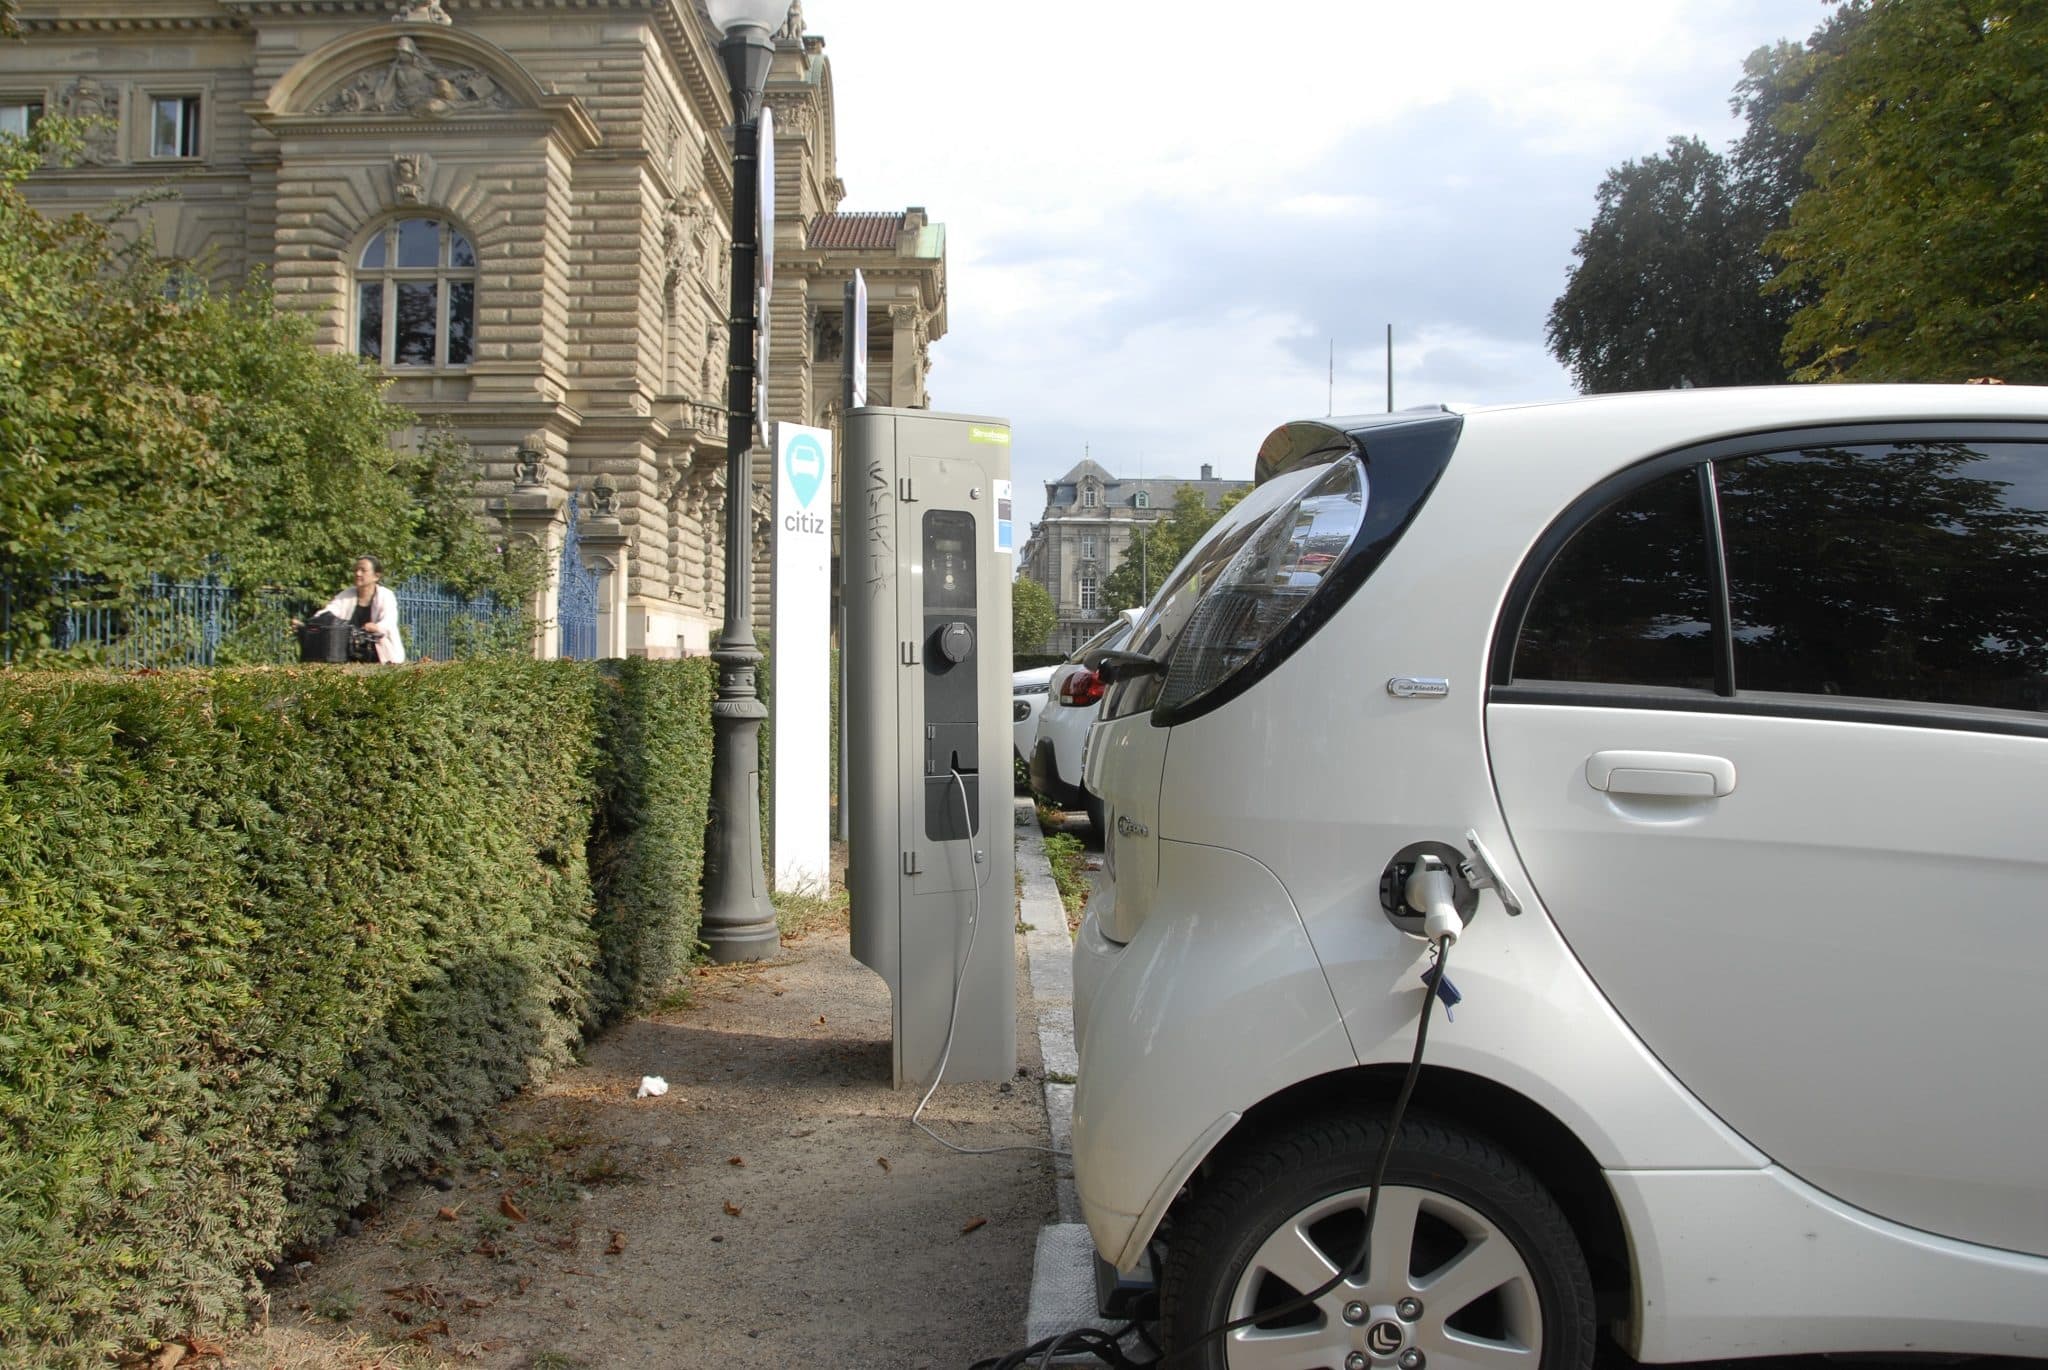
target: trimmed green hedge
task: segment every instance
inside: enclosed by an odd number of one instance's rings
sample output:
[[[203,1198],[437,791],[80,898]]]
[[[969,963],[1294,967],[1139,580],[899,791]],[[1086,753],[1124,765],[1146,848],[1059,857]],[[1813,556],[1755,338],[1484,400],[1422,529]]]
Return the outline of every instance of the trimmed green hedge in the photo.
[[[96,1363],[119,1344],[237,1322],[265,1264],[289,1243],[319,1238],[397,1177],[451,1155],[494,1102],[568,1058],[584,1032],[656,995],[694,947],[710,757],[708,662],[482,662],[399,670],[265,669],[152,676],[0,675],[0,1364]]]

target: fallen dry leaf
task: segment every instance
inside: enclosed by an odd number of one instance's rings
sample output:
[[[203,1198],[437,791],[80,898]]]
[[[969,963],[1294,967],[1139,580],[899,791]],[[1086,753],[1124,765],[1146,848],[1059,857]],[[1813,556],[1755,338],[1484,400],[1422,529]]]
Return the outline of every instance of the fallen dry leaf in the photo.
[[[532,1281],[532,1276],[523,1274],[517,1278],[516,1287],[516,1293],[523,1294],[528,1290]]]
[[[226,1347],[194,1334],[188,1334],[180,1339],[186,1346],[191,1355],[196,1358],[220,1358],[226,1355]]]
[[[891,1171],[891,1163],[887,1157],[876,1157],[878,1166],[886,1172]]]
[[[438,1319],[416,1329],[409,1334],[409,1339],[423,1344],[432,1336],[437,1334],[444,1335],[448,1334],[449,1328],[446,1320]]]
[[[187,1348],[182,1344],[175,1341],[165,1344],[156,1354],[150,1363],[153,1370],[170,1370],[181,1362],[187,1354]]]
[[[487,1299],[471,1296],[463,1296],[462,1305],[465,1311],[479,1311],[493,1306],[498,1301],[495,1297]]]
[[[499,1206],[500,1213],[507,1218],[515,1222],[527,1222],[527,1215],[514,1201],[512,1195],[508,1192],[501,1195]]]
[[[742,1211],[742,1206],[729,1200],[724,1203],[724,1211],[730,1216],[736,1217],[741,1215]]]
[[[817,1021],[821,1025],[826,1023],[827,1019],[824,1015],[820,1015]]]
[[[727,1157],[727,1162],[730,1166],[739,1167],[744,1167],[746,1163],[744,1157],[739,1155],[735,1155]]]
[[[619,1254],[623,1252],[627,1243],[626,1235],[622,1231],[614,1229],[610,1233],[610,1242],[607,1248],[607,1254]]]
[[[437,1219],[441,1221],[457,1221],[461,1205],[440,1207],[437,1211]]]
[[[986,1225],[988,1219],[977,1216],[968,1220],[961,1229],[962,1234],[970,1233]]]

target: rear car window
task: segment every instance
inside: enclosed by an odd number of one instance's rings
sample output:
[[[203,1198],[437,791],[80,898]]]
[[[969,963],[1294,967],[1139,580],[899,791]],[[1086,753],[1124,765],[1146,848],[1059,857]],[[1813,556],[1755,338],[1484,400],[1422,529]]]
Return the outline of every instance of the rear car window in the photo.
[[[1685,468],[1654,480],[1596,515],[1573,536],[1545,571],[1526,614],[1513,658],[1513,679],[1582,682],[1711,690],[1715,686],[1706,534],[1696,468]]]

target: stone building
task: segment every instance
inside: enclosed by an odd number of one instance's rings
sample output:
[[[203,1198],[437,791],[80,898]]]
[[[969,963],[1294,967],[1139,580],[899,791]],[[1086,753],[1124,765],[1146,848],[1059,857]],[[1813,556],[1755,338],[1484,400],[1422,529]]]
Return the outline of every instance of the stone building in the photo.
[[[265,267],[282,306],[307,315],[322,346],[363,355],[390,374],[393,401],[454,427],[478,452],[488,513],[508,538],[531,540],[556,569],[539,605],[545,655],[702,652],[722,617],[726,349],[731,233],[730,104],[713,30],[696,0],[22,0],[23,41],[0,43],[0,132],[52,113],[103,118],[79,165],[39,171],[28,191],[45,212],[92,210],[168,186],[129,215],[158,252],[223,285]],[[769,417],[837,426],[844,284],[858,267],[867,279],[871,403],[924,406],[929,344],[946,328],[945,234],[922,211],[842,213],[831,65],[794,4],[780,33],[765,99],[774,123],[774,280],[765,315]],[[768,609],[769,458],[754,453],[755,611]]]
[[[1047,482],[1045,515],[1033,528],[1019,556],[1019,576],[1037,581],[1051,595],[1057,614],[1056,626],[1042,650],[1063,653],[1078,647],[1108,622],[1110,614],[1099,598],[1103,582],[1126,559],[1136,528],[1171,515],[1180,488],[1194,487],[1212,510],[1231,491],[1250,489],[1252,482],[1216,479],[1212,464],[1202,464],[1198,478],[1122,478],[1086,457],[1057,480]],[[1172,566],[1151,566],[1153,589]]]

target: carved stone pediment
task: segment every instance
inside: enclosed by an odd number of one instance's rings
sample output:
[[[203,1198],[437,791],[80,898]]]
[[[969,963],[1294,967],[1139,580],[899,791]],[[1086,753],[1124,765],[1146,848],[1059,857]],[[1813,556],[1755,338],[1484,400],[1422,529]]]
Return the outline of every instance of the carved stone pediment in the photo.
[[[440,63],[423,53],[412,37],[398,37],[393,55],[386,64],[362,71],[313,108],[316,114],[388,114],[439,117],[515,109],[519,103],[481,68],[453,63]]]

